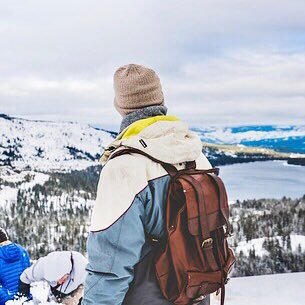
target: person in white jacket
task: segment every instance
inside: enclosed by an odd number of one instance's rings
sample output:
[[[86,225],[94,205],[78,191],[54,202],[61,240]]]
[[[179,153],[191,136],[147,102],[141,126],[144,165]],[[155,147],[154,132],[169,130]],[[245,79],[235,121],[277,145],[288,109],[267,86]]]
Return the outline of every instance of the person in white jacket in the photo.
[[[90,231],[87,243],[87,250],[89,263],[87,267],[88,273],[85,284],[83,301],[82,305],[168,305],[173,303],[166,300],[161,291],[155,272],[154,255],[152,248],[151,236],[161,240],[167,240],[166,215],[167,196],[171,178],[162,165],[138,153],[131,153],[112,158],[113,153],[118,152],[126,147],[139,150],[164,163],[172,164],[179,170],[184,169],[187,161],[196,161],[196,169],[208,169],[212,167],[207,158],[203,155],[201,139],[185,123],[175,116],[167,114],[163,93],[159,77],[152,69],[136,64],[128,64],[117,69],[114,75],[114,87],[115,91],[114,106],[122,116],[119,136],[105,148],[100,161],[102,168],[98,185],[97,194],[92,213]],[[208,304],[208,296],[201,304]]]
[[[78,304],[81,300],[83,289],[82,287],[86,277],[86,266],[88,262],[86,258],[81,253],[74,251],[56,251],[50,253],[46,256],[39,259],[31,266],[23,271],[20,277],[19,294],[28,297],[30,296],[30,286],[32,282],[45,281],[50,285],[51,293],[60,303],[67,304]]]

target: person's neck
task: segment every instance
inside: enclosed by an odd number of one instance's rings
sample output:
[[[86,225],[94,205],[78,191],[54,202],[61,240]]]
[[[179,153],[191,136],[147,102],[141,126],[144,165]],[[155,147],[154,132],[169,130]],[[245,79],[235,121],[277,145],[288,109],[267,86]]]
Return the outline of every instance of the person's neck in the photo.
[[[1,241],[0,246],[5,246],[12,243],[10,242],[12,241],[7,240],[7,241],[2,242]]]
[[[166,115],[167,113],[167,107],[163,106],[149,106],[132,112],[123,118],[121,124],[120,129],[120,133],[126,128],[133,123],[139,120],[144,119],[150,117],[161,115]]]

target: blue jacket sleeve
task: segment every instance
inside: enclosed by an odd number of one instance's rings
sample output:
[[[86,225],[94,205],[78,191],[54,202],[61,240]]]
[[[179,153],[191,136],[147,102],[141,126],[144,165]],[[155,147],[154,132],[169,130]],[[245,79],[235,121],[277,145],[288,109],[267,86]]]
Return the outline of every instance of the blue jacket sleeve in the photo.
[[[84,294],[83,305],[96,305],[100,304],[107,305],[119,305],[123,302],[125,295],[134,276],[134,266],[140,259],[142,248],[145,242],[145,237],[143,221],[144,207],[141,197],[137,195],[128,210],[113,224],[109,228],[96,232],[90,232],[87,244],[89,263],[87,268],[88,274],[85,285],[85,290]]]
[[[6,301],[8,301],[10,298],[8,292],[8,290],[0,284],[0,305],[5,305]]]

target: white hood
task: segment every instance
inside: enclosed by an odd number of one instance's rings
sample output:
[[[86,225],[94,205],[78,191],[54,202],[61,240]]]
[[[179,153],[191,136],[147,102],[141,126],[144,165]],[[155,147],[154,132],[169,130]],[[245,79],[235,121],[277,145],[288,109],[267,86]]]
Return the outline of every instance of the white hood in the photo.
[[[49,282],[56,282],[60,279],[66,274],[70,274],[72,270],[71,253],[70,251],[57,251],[49,253],[46,257],[41,258],[43,269],[43,275],[45,280]]]
[[[196,134],[189,130],[188,125],[180,121],[159,121],[147,127],[137,134],[125,140],[123,135],[124,131],[118,136],[116,140],[109,145],[101,158],[101,163],[104,165],[113,151],[120,146],[124,146],[136,148],[145,152],[159,160],[167,163],[176,164],[183,162],[196,160],[202,152],[202,144],[200,139]]]

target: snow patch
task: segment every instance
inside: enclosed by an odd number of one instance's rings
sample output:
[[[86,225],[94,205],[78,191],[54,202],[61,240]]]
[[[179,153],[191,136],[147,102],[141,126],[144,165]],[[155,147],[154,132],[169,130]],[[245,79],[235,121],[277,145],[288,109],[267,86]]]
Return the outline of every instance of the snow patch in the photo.
[[[268,240],[268,238],[256,238],[258,239],[253,239],[247,242],[248,241],[243,241],[239,242],[235,250],[236,253],[240,253],[242,251],[245,255],[249,255],[250,250],[255,250],[255,255],[258,256],[269,255],[268,250],[264,249],[263,244],[265,240]],[[300,245],[304,252],[305,246],[305,236],[301,235],[296,235],[292,234],[290,235],[291,243],[291,250],[293,251],[297,251]],[[283,247],[283,241],[281,236],[276,236],[278,237],[272,237],[271,239],[275,240],[276,239],[278,240],[281,247]]]
[[[14,300],[6,302],[6,305],[20,305],[24,304],[29,305],[51,305],[58,304],[57,302],[53,301],[48,301],[48,298],[50,289],[48,283],[44,282],[38,282],[31,285],[31,293],[34,299],[30,301],[26,301],[26,298],[21,298],[17,300]]]
[[[1,175],[1,178],[5,180],[5,182],[18,184],[18,187],[11,187],[7,185],[3,186],[0,185],[0,206],[6,206],[12,202],[17,200],[17,196],[18,190],[25,190],[33,187],[38,184],[43,185],[49,179],[49,175],[43,173],[31,171],[23,171],[19,173],[15,172],[11,172],[9,175]]]

